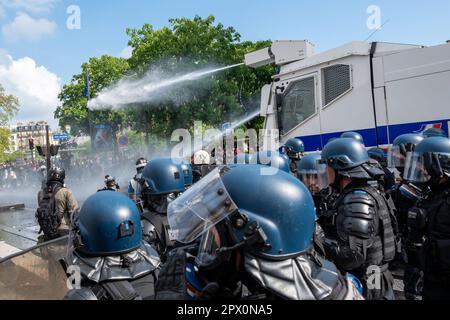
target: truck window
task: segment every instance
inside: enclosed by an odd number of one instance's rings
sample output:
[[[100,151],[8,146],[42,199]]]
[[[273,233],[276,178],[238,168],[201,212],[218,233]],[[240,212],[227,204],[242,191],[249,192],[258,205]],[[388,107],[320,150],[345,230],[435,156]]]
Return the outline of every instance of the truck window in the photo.
[[[351,89],[351,69],[349,65],[337,64],[323,69],[323,80],[324,106],[328,105],[340,97]]]
[[[309,77],[290,84],[285,93],[281,107],[278,112],[278,115],[280,120],[281,134],[285,134],[316,113],[315,94],[315,77]]]

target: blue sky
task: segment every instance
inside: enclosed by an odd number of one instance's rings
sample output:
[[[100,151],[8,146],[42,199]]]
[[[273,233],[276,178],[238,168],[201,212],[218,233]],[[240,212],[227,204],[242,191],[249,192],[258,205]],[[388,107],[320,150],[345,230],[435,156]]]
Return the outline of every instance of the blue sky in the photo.
[[[19,95],[27,94],[35,82],[30,78],[45,79],[52,83],[47,86],[43,80],[39,92],[48,87],[53,89],[70,81],[72,75],[80,71],[80,65],[90,57],[108,54],[119,56],[127,45],[127,37],[125,31],[126,27],[139,27],[146,23],[152,24],[156,29],[168,24],[168,19],[174,17],[193,17],[197,14],[204,17],[212,13],[218,22],[235,27],[242,36],[242,40],[257,40],[308,39],[316,45],[316,51],[323,51],[353,40],[365,40],[371,33],[366,24],[369,15],[366,11],[369,5],[377,5],[381,10],[381,22],[390,21],[369,40],[409,43],[417,43],[427,45],[440,44],[450,39],[450,0],[423,1],[383,0],[324,1],[279,0],[275,1],[261,0],[87,0],[0,0],[0,82],[8,90]],[[65,25],[69,15],[65,12],[69,5],[78,5],[81,11],[81,30],[68,30]],[[4,80],[22,71],[22,78],[27,76],[26,71],[21,70],[21,65],[27,65],[26,69],[30,72],[28,89],[20,91],[20,81]],[[4,67],[2,79],[2,63],[11,67]],[[54,98],[46,104],[57,103]],[[12,70],[12,65],[16,65],[16,71]]]

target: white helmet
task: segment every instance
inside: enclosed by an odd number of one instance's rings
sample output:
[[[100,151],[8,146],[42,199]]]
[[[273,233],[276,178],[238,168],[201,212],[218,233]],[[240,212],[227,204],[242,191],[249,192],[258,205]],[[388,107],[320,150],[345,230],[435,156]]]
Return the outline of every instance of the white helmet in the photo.
[[[197,165],[209,165],[210,163],[210,156],[208,152],[203,150],[201,150],[194,153],[194,164]]]

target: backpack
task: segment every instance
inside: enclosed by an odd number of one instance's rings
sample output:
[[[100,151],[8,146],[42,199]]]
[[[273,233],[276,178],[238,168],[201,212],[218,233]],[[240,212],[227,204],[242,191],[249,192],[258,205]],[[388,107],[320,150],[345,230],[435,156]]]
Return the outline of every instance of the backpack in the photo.
[[[56,194],[60,191],[63,187],[57,184],[52,186],[48,186],[44,193],[43,199],[42,199],[36,212],[36,218],[40,227],[40,232],[38,233],[43,233],[47,240],[57,239],[60,235],[58,230],[60,226],[63,218],[59,216],[56,210],[55,199]]]

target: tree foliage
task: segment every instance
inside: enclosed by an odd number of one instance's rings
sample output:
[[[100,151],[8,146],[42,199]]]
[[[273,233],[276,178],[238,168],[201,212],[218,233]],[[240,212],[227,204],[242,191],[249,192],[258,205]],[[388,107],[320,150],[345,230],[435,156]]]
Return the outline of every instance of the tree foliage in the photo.
[[[116,130],[119,125],[123,125],[127,118],[124,111],[105,111],[89,112],[87,107],[88,99],[85,95],[85,83],[86,75],[88,72],[90,81],[89,91],[91,96],[95,96],[103,89],[116,82],[122,78],[128,69],[128,64],[126,60],[122,58],[118,58],[106,55],[104,55],[99,58],[94,57],[90,58],[88,62],[83,64],[81,73],[73,76],[71,83],[64,86],[59,96],[61,104],[55,111],[55,118],[59,119],[60,127],[71,126],[72,133],[76,134],[80,131],[86,133],[90,133],[90,124],[107,123],[113,124]]]
[[[90,59],[82,68],[83,72],[73,77],[71,84],[64,86],[60,95],[61,105],[54,114],[59,120],[61,126],[70,125],[74,131],[80,130],[87,133],[89,128],[87,102],[83,95],[85,72],[89,70],[92,87],[91,94],[95,95],[102,89],[121,79],[126,74],[134,74],[138,77],[156,68],[171,74],[178,74],[216,66],[225,66],[242,63],[245,54],[270,45],[270,41],[252,42],[241,42],[241,35],[232,27],[226,27],[220,23],[216,23],[213,15],[203,19],[197,15],[194,19],[181,18],[169,20],[169,26],[155,29],[148,23],[137,29],[127,29],[129,44],[133,50],[132,56],[127,60],[105,56]],[[195,121],[202,121],[209,126],[218,126],[259,107],[260,90],[263,85],[270,82],[275,69],[272,65],[258,69],[251,69],[245,66],[240,66],[211,76],[199,82],[183,84],[182,93],[191,92],[189,98],[177,103],[170,101],[147,103],[117,111],[109,111],[93,112],[92,119],[97,122],[102,121],[122,125],[139,132],[149,131],[154,136],[169,138],[175,128],[192,128]]]
[[[19,109],[19,100],[15,96],[7,94],[4,89],[0,83],[0,125],[6,125],[11,118],[16,114]]]

